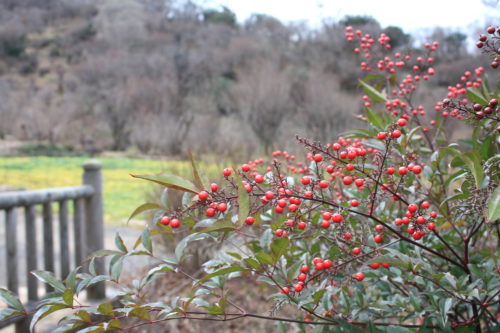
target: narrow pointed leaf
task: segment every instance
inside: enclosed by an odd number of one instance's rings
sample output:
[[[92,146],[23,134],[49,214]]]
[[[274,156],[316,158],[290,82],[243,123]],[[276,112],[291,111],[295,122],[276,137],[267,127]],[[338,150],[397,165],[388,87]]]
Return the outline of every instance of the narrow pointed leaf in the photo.
[[[170,188],[186,192],[189,192],[197,194],[198,190],[194,184],[187,180],[181,177],[175,175],[167,174],[161,175],[131,175],[132,177],[147,180],[164,186]]]

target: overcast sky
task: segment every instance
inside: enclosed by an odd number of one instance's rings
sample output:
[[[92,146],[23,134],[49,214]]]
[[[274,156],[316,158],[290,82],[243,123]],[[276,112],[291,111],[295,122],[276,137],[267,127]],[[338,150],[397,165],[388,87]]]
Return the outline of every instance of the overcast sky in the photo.
[[[399,0],[268,0],[206,0],[206,4],[225,5],[235,12],[239,21],[243,21],[253,13],[265,13],[286,22],[293,21],[307,21],[311,27],[317,26],[325,18],[339,19],[346,15],[371,15],[380,22],[383,27],[390,25],[396,25],[408,32],[415,32],[420,29],[424,29],[439,26],[470,31],[472,26],[483,26],[487,24],[500,24],[500,5],[498,0],[415,0],[411,1]],[[487,7],[484,2],[491,5]]]

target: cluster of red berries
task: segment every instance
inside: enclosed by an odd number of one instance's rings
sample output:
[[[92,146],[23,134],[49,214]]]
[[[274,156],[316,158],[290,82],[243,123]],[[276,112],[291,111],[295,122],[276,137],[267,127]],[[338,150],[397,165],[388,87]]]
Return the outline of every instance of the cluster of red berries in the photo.
[[[172,218],[167,216],[163,216],[160,220],[160,224],[164,225],[165,226],[169,226],[172,228],[178,228],[181,226],[181,222],[180,220],[176,218]]]
[[[306,287],[307,283],[307,279],[310,274],[311,276],[311,271],[308,265],[304,265],[300,267],[300,272],[297,277],[297,282],[292,289],[296,292],[300,292]],[[329,259],[322,260],[324,259],[317,257],[312,260],[315,271],[318,272],[325,270],[327,271],[333,267],[333,262]],[[289,287],[282,287],[281,292],[288,295],[291,291]]]
[[[497,69],[500,65],[500,27],[489,26],[486,30],[487,34],[481,34],[476,45],[480,49],[482,49],[485,53],[489,53],[493,57],[493,61],[491,63],[491,67]]]
[[[394,223],[398,226],[411,224],[407,229],[408,234],[412,236],[414,240],[419,240],[426,235],[424,228],[425,227],[430,230],[435,230],[435,225],[432,221],[438,216],[438,213],[434,211],[430,212],[428,217],[425,217],[425,210],[430,209],[430,203],[427,201],[425,201],[420,204],[420,210],[416,204],[412,204],[408,205],[407,211],[404,217],[395,219]]]

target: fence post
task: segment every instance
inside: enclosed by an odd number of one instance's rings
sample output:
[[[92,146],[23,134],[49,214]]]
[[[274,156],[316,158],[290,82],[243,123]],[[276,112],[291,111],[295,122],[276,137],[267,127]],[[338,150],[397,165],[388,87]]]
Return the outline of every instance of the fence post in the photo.
[[[86,257],[96,251],[104,248],[103,205],[101,163],[95,160],[91,160],[83,164],[84,173],[83,176],[83,184],[92,186],[94,190],[94,195],[87,199],[85,205],[85,231]],[[105,298],[105,286],[103,281],[88,288],[87,295],[89,299],[97,300]],[[101,257],[95,261],[96,270],[98,274],[105,274],[104,263]]]

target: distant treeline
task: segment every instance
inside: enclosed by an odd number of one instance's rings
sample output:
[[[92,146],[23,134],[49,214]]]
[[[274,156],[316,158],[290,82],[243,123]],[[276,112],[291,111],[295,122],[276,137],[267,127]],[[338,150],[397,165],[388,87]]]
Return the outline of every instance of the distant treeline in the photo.
[[[276,147],[294,149],[294,134],[327,141],[351,126],[363,106],[357,83],[362,74],[351,43],[345,42],[344,29],[349,24],[376,38],[382,31],[390,37],[393,49],[414,52],[412,37],[397,26],[382,27],[371,17],[349,16],[339,21],[325,21],[321,28],[312,30],[301,24],[285,24],[271,16],[256,14],[240,25],[229,8],[208,9],[191,2],[155,0],[2,0],[0,7],[0,137],[60,144],[90,151],[113,150],[129,150],[143,153],[177,155],[189,149],[199,152],[246,156]],[[438,74],[434,80],[435,88],[420,92],[430,109],[447,85],[458,80],[475,56],[467,53],[466,34],[437,28],[427,39],[441,42],[435,67]]]

